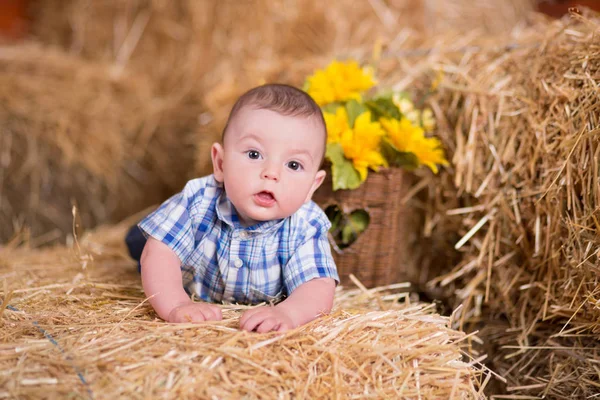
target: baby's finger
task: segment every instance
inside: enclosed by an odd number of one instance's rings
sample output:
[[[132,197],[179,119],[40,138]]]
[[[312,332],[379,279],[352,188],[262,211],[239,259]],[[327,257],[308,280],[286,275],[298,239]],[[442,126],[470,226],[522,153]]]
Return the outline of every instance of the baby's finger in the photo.
[[[260,324],[264,321],[265,317],[266,316],[262,313],[258,312],[259,313],[255,313],[248,318],[242,325],[241,323],[241,329],[248,331],[252,331]]]
[[[285,332],[291,329],[292,327],[288,324],[284,322],[284,323],[279,324],[279,325],[276,329],[272,329],[275,331],[280,332]]]
[[[182,309],[178,309],[173,312],[169,319],[169,322],[180,323],[184,323],[197,322],[197,317],[193,309],[187,307]]]
[[[218,321],[222,320],[222,311],[220,307],[212,305],[211,307],[210,307],[213,313],[213,318],[212,320]]]
[[[260,333],[264,333],[272,331],[277,330],[280,324],[276,319],[271,317],[264,320],[261,324],[256,327],[256,332]]]
[[[208,316],[204,313],[202,309],[195,308],[188,311],[186,314],[185,320],[182,322],[191,322],[196,323],[203,322],[207,320],[208,320]]]
[[[200,313],[204,316],[204,320],[208,321],[215,320],[217,319],[216,314],[212,307],[208,305],[204,304],[197,304],[195,308],[196,312]]]
[[[263,308],[265,307],[255,307],[257,308],[250,309],[244,312],[241,317],[240,320],[240,327],[243,327],[250,318],[258,312],[260,312],[265,309]]]
[[[183,314],[179,308],[175,308],[177,309],[172,310],[168,318],[168,322],[177,323],[179,323],[184,322],[182,318],[183,318]]]

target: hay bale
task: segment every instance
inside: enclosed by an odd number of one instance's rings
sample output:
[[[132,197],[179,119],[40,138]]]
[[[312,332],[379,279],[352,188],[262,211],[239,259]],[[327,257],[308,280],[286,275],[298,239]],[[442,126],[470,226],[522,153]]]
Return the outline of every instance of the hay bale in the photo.
[[[474,2],[452,0],[454,1],[440,1],[426,2],[425,17],[427,33],[438,35],[448,31],[459,31],[466,32],[478,30],[485,34],[501,35],[509,33],[518,25],[524,22],[527,16],[532,12],[539,1],[531,0],[480,1]]]
[[[22,398],[78,396],[101,398],[132,397],[285,399],[296,398],[446,398],[479,399],[490,374],[480,363],[467,355],[469,344],[474,337],[449,328],[452,319],[435,314],[433,305],[412,303],[404,285],[370,290],[339,290],[336,295],[336,308],[332,313],[284,335],[240,332],[237,326],[243,306],[224,306],[224,321],[204,324],[167,324],[158,319],[145,299],[135,265],[127,256],[121,240],[127,227],[126,223],[95,232],[76,243],[73,248],[59,247],[34,250],[27,248],[5,248],[0,257],[0,275],[7,281],[1,293],[0,321],[5,338],[0,349],[0,366],[4,372],[0,377],[0,396],[16,396]]]
[[[445,263],[447,271],[431,282],[464,307],[460,324],[484,325],[495,319],[505,320],[505,325],[485,334],[484,341],[494,347],[492,367],[509,381],[505,390],[511,395],[580,398],[596,394],[600,310],[597,306],[600,256],[599,249],[600,165],[600,104],[598,97],[600,66],[599,15],[590,13],[584,16],[576,14],[555,23],[539,18],[530,29],[517,29],[511,36],[481,38],[467,35],[455,44],[444,38],[433,38],[443,44],[409,60],[396,60],[390,77],[400,87],[427,87],[438,70],[443,74],[438,93],[427,98],[440,122],[439,132],[454,164],[447,173],[429,180],[425,233],[434,253],[433,262]]]
[[[162,93],[184,93],[207,105],[209,113],[204,115],[195,140],[197,148],[196,169],[199,176],[210,172],[209,147],[219,137],[228,113],[235,99],[246,90],[264,81],[277,81],[302,86],[303,80],[314,68],[323,66],[333,57],[344,57],[368,54],[376,40],[402,42],[410,31],[434,34],[451,26],[464,30],[477,27],[483,32],[504,32],[515,23],[524,19],[533,4],[532,0],[490,1],[456,1],[430,0],[360,1],[346,0],[327,3],[312,0],[282,1],[177,1],[153,0],[84,2],[73,0],[33,0],[30,7],[33,18],[32,31],[35,38],[41,42],[60,47],[87,59],[114,63],[118,68],[149,76],[159,87]]]
[[[178,140],[173,140],[173,134],[182,133],[171,120],[174,106],[157,97],[148,81],[130,75],[114,76],[110,65],[87,62],[60,51],[45,49],[33,44],[22,45],[0,48],[0,147],[2,166],[0,176],[0,243],[8,240],[23,226],[27,226],[34,237],[45,235],[40,241],[56,239],[72,232],[73,218],[70,205],[77,204],[84,228],[94,227],[99,222],[116,220],[162,200],[185,179],[185,162],[191,163],[192,155],[184,135]],[[179,151],[177,161],[171,156]]]
[[[75,0],[32,0],[29,7],[32,18],[32,36],[41,43],[63,49],[71,54],[89,60],[113,64],[118,71],[129,70],[136,74],[147,76],[156,86],[160,94],[188,92],[203,75],[211,64],[210,49],[212,45],[208,34],[213,26],[212,14],[217,2],[213,1],[191,1],[137,0],[133,1],[113,0],[94,2],[83,2]]]
[[[481,282],[463,293],[463,298],[479,295],[489,300],[489,306],[507,313],[512,321],[521,318],[529,325],[541,320],[564,320],[572,317],[569,328],[582,324],[591,329],[600,316],[596,307],[590,301],[598,287],[592,276],[597,276],[598,255],[598,206],[600,202],[598,152],[600,102],[597,96],[599,42],[596,36],[600,21],[597,15],[588,19],[574,14],[573,18],[547,25],[541,34],[530,36],[511,53],[478,53],[456,74],[449,72],[441,86],[447,88],[436,108],[447,110],[446,117],[455,123],[457,139],[453,159],[455,163],[454,182],[459,190],[483,207],[464,211],[470,214],[466,219],[463,213],[461,235],[465,235],[477,225],[483,228],[473,232],[472,241],[465,236],[458,246],[476,265],[471,275],[479,275]],[[509,311],[500,299],[507,300],[516,307]],[[487,215],[489,223],[480,224]],[[573,313],[579,305],[582,312]],[[451,100],[458,106],[450,107]]]

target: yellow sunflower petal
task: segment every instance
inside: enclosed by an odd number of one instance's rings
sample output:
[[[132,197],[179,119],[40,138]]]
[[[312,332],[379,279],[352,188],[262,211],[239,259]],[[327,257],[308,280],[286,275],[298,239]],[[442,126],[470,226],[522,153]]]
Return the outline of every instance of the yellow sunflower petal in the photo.
[[[351,99],[361,100],[361,93],[369,89],[375,85],[372,71],[366,68],[361,68],[356,61],[342,62],[334,61],[323,70],[318,70],[311,76],[307,78],[308,86],[308,93],[320,106],[338,101],[347,101]]]
[[[335,114],[327,112],[323,113],[327,129],[327,143],[335,143],[340,141],[342,133],[349,129],[348,123],[348,119],[345,107],[338,107]]]
[[[354,166],[358,172],[361,180],[362,181],[366,180],[366,179],[368,175],[368,169],[366,166],[362,165],[358,165],[354,164]]]

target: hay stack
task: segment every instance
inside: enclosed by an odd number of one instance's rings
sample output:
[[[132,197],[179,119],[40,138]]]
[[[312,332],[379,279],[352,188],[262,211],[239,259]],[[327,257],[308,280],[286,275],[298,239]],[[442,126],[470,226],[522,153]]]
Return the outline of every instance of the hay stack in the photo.
[[[210,173],[209,145],[218,138],[226,116],[235,98],[248,88],[264,81],[280,81],[299,85],[314,68],[323,66],[331,57],[368,54],[374,42],[380,37],[389,41],[402,42],[410,30],[424,31],[432,24],[425,18],[426,9],[438,7],[430,2],[397,1],[389,4],[379,1],[322,3],[311,0],[275,3],[263,1],[240,2],[139,0],[134,2],[118,0],[96,2],[38,0],[29,2],[33,17],[32,32],[38,42],[65,50],[45,50],[28,46],[4,50],[4,98],[11,97],[2,108],[4,130],[9,133],[2,138],[5,155],[0,187],[2,191],[0,203],[0,243],[25,227],[41,242],[56,240],[71,231],[71,203],[79,205],[83,226],[92,227],[100,222],[115,221],[150,204],[162,201],[192,176]],[[43,62],[53,73],[45,73],[35,62]],[[89,105],[88,111],[80,112],[81,104]],[[78,76],[76,85],[68,76]],[[24,83],[32,78],[36,85]],[[205,103],[210,113],[203,113]],[[31,78],[25,70],[33,70]]]
[[[173,105],[156,96],[152,86],[146,80],[127,74],[115,76],[110,65],[87,62],[59,51],[46,49],[30,43],[16,46],[0,48],[0,148],[2,164],[0,175],[0,243],[8,240],[23,226],[27,226],[31,235],[42,241],[52,240],[72,231],[71,205],[76,204],[80,211],[82,225],[87,228],[104,221],[118,220],[140,209],[163,200],[174,187],[182,184],[185,162],[191,163],[191,152],[181,131],[176,128],[181,122],[172,123]],[[172,155],[179,150],[176,161]]]
[[[162,93],[182,93],[206,104],[210,112],[202,116],[195,143],[197,147],[197,174],[210,173],[209,146],[218,139],[226,117],[235,99],[244,91],[265,81],[277,81],[301,86],[305,77],[316,67],[322,67],[333,57],[361,56],[369,53],[376,40],[403,42],[408,32],[436,33],[451,27],[463,30],[478,28],[483,32],[504,32],[515,23],[523,20],[534,1],[513,0],[500,2],[493,0],[480,2],[431,0],[360,1],[346,0],[329,3],[312,0],[278,1],[255,0],[249,1],[179,1],[153,0],[85,2],[70,0],[33,0],[30,6],[34,21],[32,29],[37,40],[66,49],[73,54],[89,59],[113,63],[121,69],[128,69],[148,76],[159,85]]]
[[[0,321],[4,338],[0,350],[0,366],[4,372],[0,377],[0,396],[25,398],[77,396],[100,398],[145,397],[178,398],[182,397],[235,399],[346,398],[443,398],[480,399],[490,372],[465,354],[473,337],[450,328],[451,319],[435,314],[432,305],[411,303],[409,293],[402,293],[404,285],[367,291],[359,289],[339,291],[333,313],[285,335],[239,332],[237,326],[242,306],[225,306],[224,321],[202,325],[165,323],[157,319],[144,297],[136,267],[127,258],[121,241],[128,224],[93,233],[71,248],[59,247],[36,251],[28,248],[5,248],[0,258],[0,276],[6,282],[1,293]]]
[[[162,94],[187,96],[197,102],[204,100],[212,113],[201,117],[203,126],[198,130],[195,145],[199,147],[197,161],[199,175],[210,171],[209,146],[218,138],[222,123],[234,100],[242,92],[264,80],[276,79],[275,74],[286,74],[281,66],[296,63],[314,54],[324,54],[349,42],[361,44],[360,40],[367,35],[371,38],[385,31],[385,27],[360,24],[365,19],[377,19],[375,12],[369,3],[341,2],[332,7],[310,0],[294,2],[246,1],[182,1],[176,2],[157,0],[84,2],[72,1],[38,0],[30,4],[34,17],[33,32],[37,40],[66,49],[71,53],[87,59],[114,63],[118,69],[148,76],[158,87]],[[333,29],[343,36],[343,43],[333,38]],[[336,20],[336,29],[331,24],[331,20]],[[285,76],[277,78],[289,81]]]
[[[600,16],[591,14],[586,17],[577,14],[557,22],[540,21],[532,29],[516,31],[513,37],[497,38],[492,45],[484,40],[468,38],[457,45],[443,46],[428,52],[426,58],[396,61],[393,76],[400,87],[411,86],[426,73],[425,83],[440,70],[444,75],[438,93],[427,100],[440,120],[440,132],[452,158],[454,168],[438,177],[430,177],[429,200],[423,205],[428,212],[425,233],[434,252],[433,262],[440,264],[450,259],[446,273],[432,281],[465,306],[461,322],[493,324],[496,329],[488,329],[484,340],[497,347],[492,368],[508,379],[507,391],[512,395],[558,398],[585,398],[598,393],[599,332],[600,310],[597,305],[599,296],[600,230],[600,104],[598,93],[600,78]]]
[[[450,31],[468,32],[478,30],[485,34],[502,35],[509,33],[518,25],[523,23],[526,18],[534,9],[539,0],[516,0],[494,1],[459,1],[455,0],[449,1],[425,1],[425,9],[426,33],[438,35]]]

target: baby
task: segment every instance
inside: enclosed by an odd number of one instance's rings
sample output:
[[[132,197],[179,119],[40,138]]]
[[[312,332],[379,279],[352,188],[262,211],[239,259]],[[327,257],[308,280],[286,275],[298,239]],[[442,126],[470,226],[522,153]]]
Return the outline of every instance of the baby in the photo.
[[[147,238],[140,258],[142,285],[151,305],[160,317],[169,322],[198,322],[222,319],[221,308],[208,302],[232,302],[250,304],[265,302],[270,305],[247,310],[240,318],[240,329],[259,332],[284,331],[302,325],[331,310],[338,276],[327,237],[331,222],[310,198],[323,181],[326,173],[320,169],[326,146],[326,128],[320,108],[305,92],[287,85],[269,84],[252,89],[239,98],[232,110],[223,133],[222,144],[214,143],[211,152],[214,174],[189,181],[181,192],[171,198],[137,225]],[[192,302],[190,295],[206,302]],[[132,242],[127,241],[133,256]]]

